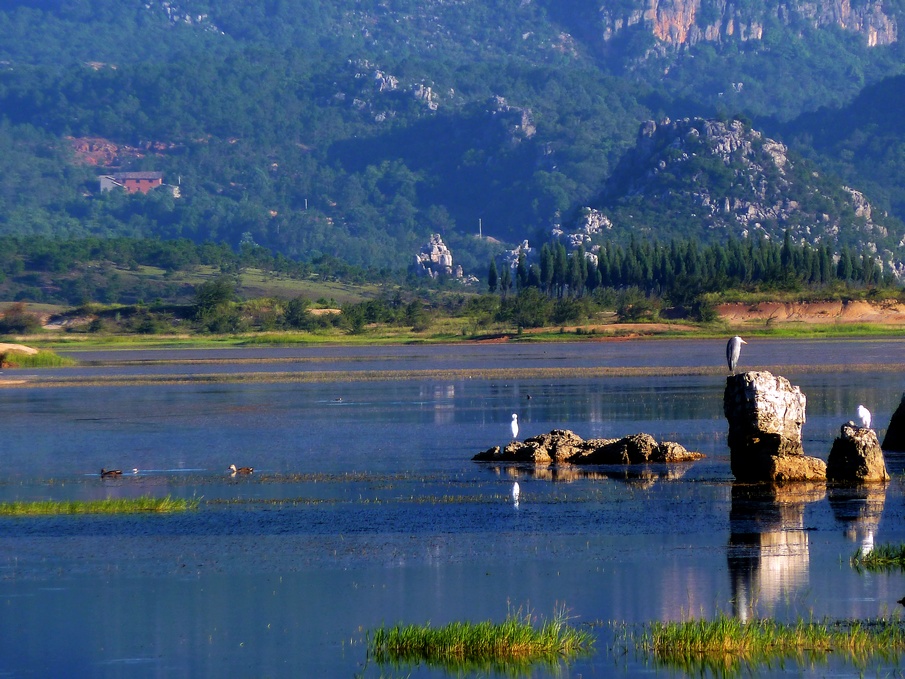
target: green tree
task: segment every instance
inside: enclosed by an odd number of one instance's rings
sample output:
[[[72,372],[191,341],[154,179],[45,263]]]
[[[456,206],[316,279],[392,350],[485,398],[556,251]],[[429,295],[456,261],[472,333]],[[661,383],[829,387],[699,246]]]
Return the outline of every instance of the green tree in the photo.
[[[200,320],[211,313],[234,300],[236,293],[236,283],[230,276],[219,276],[215,279],[205,282],[196,288],[194,304],[195,317]]]
[[[491,259],[488,274],[488,289],[491,294],[495,293],[497,289],[499,276],[495,260]]]

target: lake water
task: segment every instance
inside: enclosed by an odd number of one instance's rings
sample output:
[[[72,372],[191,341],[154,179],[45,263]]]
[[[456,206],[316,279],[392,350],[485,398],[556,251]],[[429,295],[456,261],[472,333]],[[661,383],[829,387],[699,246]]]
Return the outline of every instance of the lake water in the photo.
[[[686,676],[681,670],[659,667],[615,649],[606,621],[640,622],[727,613],[743,617],[870,617],[895,612],[905,591],[903,573],[862,574],[849,567],[849,557],[865,542],[905,542],[904,458],[887,455],[891,484],[861,491],[799,486],[773,491],[732,485],[722,405],[724,374],[586,378],[581,368],[604,365],[675,368],[722,365],[724,342],[660,341],[519,346],[348,348],[182,352],[79,353],[89,366],[36,373],[80,375],[329,370],[386,370],[388,380],[60,387],[28,386],[0,389],[3,429],[0,501],[166,495],[202,498],[199,510],[177,516],[0,518],[0,677],[100,676],[111,677],[205,676],[302,677],[448,676],[441,668],[377,666],[366,659],[365,634],[381,624],[501,619],[512,609],[550,618],[561,605],[598,637],[595,653],[565,666],[533,668],[521,677]],[[869,367],[902,363],[905,342],[844,340],[820,342],[756,341],[744,348],[741,369],[788,364],[786,376],[808,396],[805,450],[825,459],[840,427],[862,402],[871,409],[880,439],[905,387],[903,372]],[[512,412],[518,412],[523,438],[562,427],[585,437],[616,437],[643,431],[703,452],[707,459],[682,466],[569,470],[506,468],[470,461],[475,452],[507,443]],[[563,367],[575,374],[554,379],[392,379],[392,370]],[[753,668],[757,676],[858,676],[860,668],[837,661]],[[868,675],[899,676],[902,661],[871,660]],[[163,355],[205,360],[210,363],[175,366],[153,362]],[[225,470],[230,464],[254,466],[251,477],[230,477]],[[100,468],[124,468],[122,479],[100,480]],[[517,477],[523,496],[517,509],[508,492]],[[807,369],[827,363],[839,367],[829,373]]]

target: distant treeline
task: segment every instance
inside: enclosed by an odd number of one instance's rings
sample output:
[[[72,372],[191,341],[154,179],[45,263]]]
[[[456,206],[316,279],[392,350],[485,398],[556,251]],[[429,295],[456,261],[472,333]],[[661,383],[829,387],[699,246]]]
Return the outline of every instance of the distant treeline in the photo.
[[[542,246],[538,263],[529,264],[522,254],[512,272],[506,265],[499,272],[495,260],[489,265],[488,290],[506,295],[511,289],[536,288],[555,298],[580,297],[601,288],[637,288],[647,293],[667,297],[673,304],[688,304],[704,293],[732,289],[775,289],[790,290],[821,287],[840,283],[856,285],[893,285],[895,281],[891,271],[884,272],[874,257],[866,253],[858,254],[844,246],[837,257],[829,244],[817,247],[793,244],[787,231],[783,244],[764,240],[730,240],[724,244],[703,245],[695,240],[672,241],[668,244],[633,239],[629,245],[607,244],[591,257],[581,248],[568,253],[563,244],[555,242]]]

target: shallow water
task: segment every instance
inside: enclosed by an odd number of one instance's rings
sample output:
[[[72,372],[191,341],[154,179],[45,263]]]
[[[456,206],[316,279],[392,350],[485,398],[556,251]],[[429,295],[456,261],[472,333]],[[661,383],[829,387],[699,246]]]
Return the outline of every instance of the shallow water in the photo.
[[[721,404],[724,377],[625,377],[590,380],[575,378],[500,382],[476,379],[298,384],[198,384],[122,387],[23,388],[0,390],[4,437],[0,500],[89,498],[169,494],[202,498],[200,510],[182,515],[0,519],[0,676],[446,676],[440,669],[380,667],[366,662],[365,632],[383,623],[502,619],[511,607],[549,618],[561,604],[599,637],[595,654],[558,669],[535,668],[529,676],[686,676],[682,671],[654,667],[631,654],[608,651],[613,636],[601,622],[664,620],[724,611],[737,615],[868,617],[896,610],[905,590],[902,573],[857,574],[847,561],[862,542],[905,542],[902,457],[886,458],[893,480],[887,487],[858,492],[805,487],[775,494],[732,485]],[[689,465],[635,469],[600,467],[578,473],[481,464],[469,459],[478,451],[507,442],[511,412],[519,412],[522,437],[568,427],[583,437],[613,437],[644,431],[704,452],[708,458]],[[804,449],[824,459],[840,426],[862,402],[872,410],[880,438],[903,390],[902,374],[859,372],[787,374],[809,397]],[[410,369],[433,365],[440,354],[456,365],[503,365],[513,360],[544,364],[590,360],[573,345],[545,345],[543,358],[499,347],[416,349],[354,349],[351,360]],[[767,356],[794,355],[795,366],[822,356],[834,364],[897,363],[901,342],[777,344]],[[723,343],[621,343],[625,366],[659,346],[670,365],[698,365]],[[839,663],[755,668],[757,676],[850,676],[859,669]],[[902,671],[897,661],[872,661],[868,674]],[[251,477],[230,477],[224,470],[231,463],[256,467]],[[508,493],[515,477],[523,489],[519,508],[512,507]],[[99,468],[123,467],[122,479],[100,480]],[[343,364],[343,350],[330,349],[331,361]]]

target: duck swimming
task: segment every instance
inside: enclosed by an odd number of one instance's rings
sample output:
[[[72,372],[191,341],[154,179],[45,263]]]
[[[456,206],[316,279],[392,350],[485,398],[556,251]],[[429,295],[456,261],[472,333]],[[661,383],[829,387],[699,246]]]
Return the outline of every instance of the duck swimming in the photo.
[[[102,478],[107,477],[117,477],[122,475],[122,471],[118,469],[107,470],[104,468],[102,468],[100,475]]]
[[[229,468],[229,470],[233,475],[237,474],[250,474],[254,471],[252,467],[241,467],[237,468],[233,463]]]

